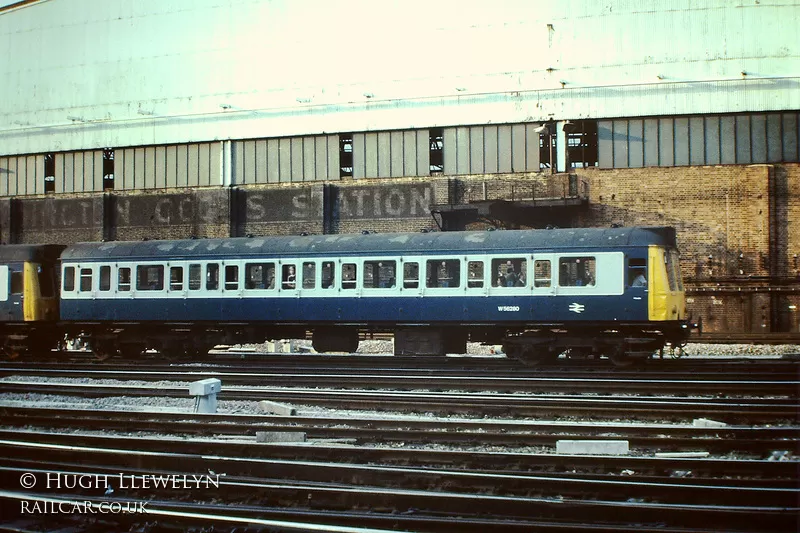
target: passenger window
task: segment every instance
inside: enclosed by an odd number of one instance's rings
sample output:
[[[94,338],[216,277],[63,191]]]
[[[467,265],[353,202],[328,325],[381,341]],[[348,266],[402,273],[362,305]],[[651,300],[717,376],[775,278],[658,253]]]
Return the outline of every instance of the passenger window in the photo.
[[[313,262],[303,262],[303,274],[302,287],[305,289],[314,289],[316,285],[315,281],[316,273],[316,264]]]
[[[534,260],[534,287],[551,287],[551,264],[550,260]]]
[[[432,288],[455,288],[459,287],[460,281],[460,261],[457,259],[448,259],[444,260],[428,260],[426,273],[427,287]]]
[[[404,263],[403,274],[403,278],[404,280],[403,287],[407,289],[415,289],[419,287],[419,263],[415,262]]]
[[[23,294],[23,271],[11,271],[11,294]],[[74,290],[74,277],[73,279],[73,284],[71,288],[66,290]],[[74,268],[73,270],[73,277],[74,275]]]
[[[183,267],[170,267],[170,291],[183,291]]]
[[[525,287],[527,283],[526,277],[527,261],[523,258],[498,258],[492,260],[492,271],[494,278],[493,285],[496,287]]]
[[[164,287],[164,265],[141,265],[137,267],[137,282],[136,289],[139,291],[161,291]]]
[[[63,282],[63,290],[66,292],[70,292],[75,290],[75,267],[65,267],[64,271]],[[11,272],[12,276],[11,275],[12,283],[12,293],[15,293],[14,289],[14,285],[13,281],[15,272]],[[20,285],[20,291],[17,293],[21,293],[21,282]]]
[[[215,291],[219,289],[219,265],[215,263],[211,263],[206,265],[206,290]]]
[[[646,260],[642,258],[631,258],[628,263],[629,267],[628,272],[628,286],[633,287],[642,288],[647,287],[646,270]]]
[[[274,289],[275,277],[275,268],[274,263],[249,263],[245,265],[245,289]]]
[[[202,284],[201,264],[191,264],[189,267],[189,281],[188,286],[189,290],[200,290]]]
[[[396,261],[366,261],[364,264],[364,288],[393,288],[396,284]]]
[[[333,288],[335,279],[335,265],[333,261],[322,262],[321,288],[326,289]]]
[[[483,261],[470,261],[468,264],[468,288],[482,288],[484,285],[484,265]]]
[[[101,266],[99,270],[99,291],[109,291],[111,287],[111,266]]]
[[[238,290],[238,265],[227,265],[225,268],[225,290]]]
[[[127,267],[123,267],[118,269],[118,290],[121,292],[127,292],[131,290],[131,269]]]
[[[80,279],[79,292],[90,292],[92,289],[92,269],[88,268],[81,268],[80,271]]]
[[[595,283],[596,275],[595,268],[596,262],[594,257],[574,257],[570,258],[561,258],[559,261],[559,286],[563,287],[586,286],[593,286]]]
[[[357,273],[356,264],[351,263],[347,263],[342,265],[342,289],[355,289],[357,281]]]
[[[294,290],[296,287],[296,269],[295,265],[282,265],[282,283],[281,288],[285,290]]]

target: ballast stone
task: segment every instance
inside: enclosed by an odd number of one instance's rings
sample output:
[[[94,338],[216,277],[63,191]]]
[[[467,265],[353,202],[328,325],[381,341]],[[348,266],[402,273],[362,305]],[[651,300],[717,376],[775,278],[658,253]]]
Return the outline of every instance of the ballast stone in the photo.
[[[629,452],[629,442],[626,440],[559,440],[557,443],[556,454],[583,455],[627,455]]]
[[[726,423],[709,419],[703,418],[693,419],[693,426],[695,427],[716,428],[727,427]]]
[[[268,400],[259,401],[259,407],[262,412],[283,416],[296,416],[296,409],[288,405]]]
[[[306,442],[306,432],[274,432],[258,431],[256,434],[256,443],[281,442]]]

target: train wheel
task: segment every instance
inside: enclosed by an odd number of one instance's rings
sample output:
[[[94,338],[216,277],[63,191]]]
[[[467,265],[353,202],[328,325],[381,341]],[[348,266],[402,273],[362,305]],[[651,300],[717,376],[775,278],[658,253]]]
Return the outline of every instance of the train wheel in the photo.
[[[91,348],[96,360],[101,362],[109,359],[117,354],[117,350],[113,342],[113,341],[100,340],[92,341]]]
[[[522,345],[504,345],[504,350],[507,356],[518,360],[528,366],[543,366],[554,363],[560,355],[559,351],[547,349],[540,349],[532,346]]]
[[[588,359],[592,356],[592,352],[590,348],[570,348],[566,351],[566,355],[569,359],[582,361]]]
[[[622,368],[627,368],[643,364],[650,358],[652,354],[645,352],[626,352],[621,346],[608,355],[609,360],[617,367]]]
[[[613,353],[608,356],[609,360],[617,367],[621,368],[625,368],[633,366],[637,361],[624,352],[619,351]]]
[[[144,350],[143,346],[132,344],[122,344],[119,349],[121,356],[126,359],[138,359]]]

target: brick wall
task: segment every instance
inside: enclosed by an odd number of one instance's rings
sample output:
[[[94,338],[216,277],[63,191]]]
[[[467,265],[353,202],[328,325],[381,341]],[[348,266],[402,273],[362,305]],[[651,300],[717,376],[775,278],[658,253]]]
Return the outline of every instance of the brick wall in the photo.
[[[688,306],[695,317],[704,316],[706,330],[739,332],[798,331],[798,307],[800,303],[800,225],[800,173],[800,164],[621,169],[577,169],[578,191],[570,190],[567,177],[535,174],[345,180],[328,183],[256,185],[229,189],[213,187],[149,192],[119,191],[109,194],[66,195],[0,201],[0,234],[5,242],[54,242],[67,244],[82,240],[128,240],[287,234],[415,231],[436,228],[429,206],[490,200],[517,200],[587,194],[590,200],[585,210],[543,209],[528,222],[536,228],[551,223],[564,227],[626,225],[670,225],[676,227],[682,254],[681,268],[689,291]]]
[[[103,226],[104,200],[102,194],[85,194],[61,195],[57,197],[42,197],[23,200],[13,199],[11,203],[11,241],[21,243],[55,243],[68,244],[84,241],[95,241],[103,239]]]
[[[786,251],[781,258],[785,263],[780,263],[779,268],[781,274],[800,281],[800,164],[786,164],[775,167],[776,218],[779,245]]]
[[[228,190],[219,188],[195,188],[193,189],[174,189],[167,191],[135,191],[117,192],[113,194],[113,201],[106,205],[110,211],[107,231],[112,240],[172,239],[229,237],[230,233],[230,199]]]
[[[578,171],[578,175],[588,180],[590,189],[590,208],[584,219],[586,226],[606,226],[616,222],[625,226],[644,225],[676,226],[682,254],[682,268],[685,279],[703,280],[736,275],[768,276],[770,204],[770,165],[749,166],[729,166],[600,170],[594,169]]]
[[[797,307],[799,298],[791,292],[800,286],[800,260],[794,259],[800,248],[800,225],[791,223],[800,216],[800,164],[779,165],[719,166],[598,170],[581,168],[576,173],[590,182],[590,206],[578,225],[603,226],[615,223],[626,225],[669,225],[677,227],[682,270],[689,295],[686,303],[694,317],[703,316],[706,331],[745,332],[798,331]]]
[[[404,179],[366,179],[342,181],[336,184],[334,193],[331,197],[331,233],[356,233],[367,230],[384,233],[395,232],[429,230],[437,227],[430,213],[430,206],[439,203],[447,203],[449,191],[447,178],[420,179],[416,178]]]

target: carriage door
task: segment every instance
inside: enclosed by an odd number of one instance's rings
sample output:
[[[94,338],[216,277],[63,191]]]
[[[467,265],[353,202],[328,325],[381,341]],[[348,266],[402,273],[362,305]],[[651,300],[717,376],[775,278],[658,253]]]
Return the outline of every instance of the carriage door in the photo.
[[[535,295],[543,296],[555,294],[556,281],[554,275],[554,270],[557,264],[557,258],[551,254],[535,254],[533,258],[532,270],[531,274],[533,282],[531,286],[532,292]]]
[[[489,270],[486,266],[486,256],[468,256],[464,258],[467,267],[466,278],[466,283],[464,289],[468,295],[475,296],[486,296],[488,293],[488,288],[491,284],[488,278]]]
[[[23,263],[7,265],[0,266],[0,320],[5,321],[22,321],[24,317],[23,310]]]

